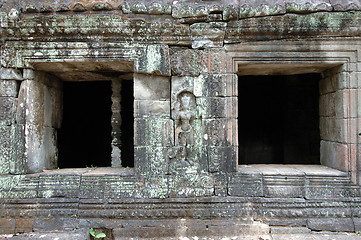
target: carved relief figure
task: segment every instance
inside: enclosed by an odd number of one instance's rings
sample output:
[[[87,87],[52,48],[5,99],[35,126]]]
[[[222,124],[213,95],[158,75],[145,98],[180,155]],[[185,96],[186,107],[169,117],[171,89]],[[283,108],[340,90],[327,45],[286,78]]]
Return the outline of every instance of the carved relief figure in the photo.
[[[171,152],[170,158],[176,158],[180,160],[176,165],[177,167],[192,166],[193,164],[190,158],[190,154],[192,146],[194,143],[193,129],[191,123],[195,116],[194,112],[196,104],[195,103],[195,96],[190,92],[181,92],[177,97],[177,101],[175,109],[175,117],[176,123],[175,121],[176,126],[175,133],[175,145]]]

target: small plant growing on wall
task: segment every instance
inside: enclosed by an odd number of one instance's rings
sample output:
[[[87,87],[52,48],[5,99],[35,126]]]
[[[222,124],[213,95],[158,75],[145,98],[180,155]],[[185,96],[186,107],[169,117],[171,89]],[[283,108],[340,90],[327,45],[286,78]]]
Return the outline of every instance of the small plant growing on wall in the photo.
[[[102,239],[106,237],[106,234],[102,232],[97,234],[96,234],[94,229],[92,227],[89,231],[89,232],[92,237],[92,239]]]

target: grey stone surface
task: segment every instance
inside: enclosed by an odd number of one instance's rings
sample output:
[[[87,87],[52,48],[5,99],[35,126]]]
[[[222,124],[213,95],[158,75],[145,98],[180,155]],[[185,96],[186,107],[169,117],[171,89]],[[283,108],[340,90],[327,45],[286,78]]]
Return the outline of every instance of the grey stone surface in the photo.
[[[3,68],[2,66],[1,71],[1,80],[16,80],[20,81],[24,79],[23,78],[21,71],[19,69],[7,68]]]
[[[353,232],[355,231],[353,222],[351,218],[344,218],[324,219],[319,219],[315,218],[313,219],[309,219],[307,222],[307,227],[313,230],[320,231],[342,231],[341,229],[345,230],[343,231]]]
[[[353,231],[359,228],[358,149],[358,73],[360,69],[359,49],[360,23],[359,1],[292,0],[252,1],[243,0],[205,1],[120,1],[110,0],[101,2],[93,1],[10,1],[0,2],[1,65],[0,100],[0,205],[0,232],[22,230],[71,229],[73,225],[114,229],[120,234],[126,230],[130,237],[149,237],[153,234],[172,236],[178,234],[207,236],[229,234],[263,234],[269,237],[269,227],[259,223],[239,222],[239,219],[255,219],[277,226],[307,226],[316,230],[342,230]],[[330,169],[324,166],[282,165],[262,165],[238,166],[238,136],[243,135],[238,130],[238,118],[253,117],[238,107],[238,75],[292,75],[301,73],[321,73],[320,92],[321,164],[341,170]],[[120,169],[119,135],[120,122],[130,121],[131,117],[120,119],[121,96],[119,86],[113,88],[112,104],[113,122],[113,168],[57,170],[57,129],[62,127],[62,81],[127,81],[134,78],[134,136],[135,169]],[[299,145],[302,151],[318,148],[317,144],[300,144],[308,140],[305,135],[298,138],[297,134],[309,126],[302,125],[306,115],[294,112],[285,129],[293,134],[284,139],[293,148]],[[306,239],[315,234],[294,228]],[[288,235],[288,230],[278,228],[278,235]],[[22,81],[18,95],[15,81]],[[302,163],[302,155],[292,157]],[[293,102],[288,102],[288,108],[294,108]],[[262,124],[267,124],[269,119],[264,117]]]
[[[16,81],[14,80],[1,80],[0,83],[0,96],[5,97],[17,97],[18,91],[18,86]]]

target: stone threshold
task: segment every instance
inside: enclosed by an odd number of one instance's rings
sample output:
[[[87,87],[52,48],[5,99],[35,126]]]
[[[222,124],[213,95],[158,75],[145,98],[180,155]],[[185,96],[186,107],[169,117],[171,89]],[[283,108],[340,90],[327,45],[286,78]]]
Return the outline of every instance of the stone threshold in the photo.
[[[285,176],[298,176],[302,177],[307,176],[314,176],[337,177],[348,177],[349,173],[334,169],[326,166],[320,165],[304,165],[282,164],[254,164],[250,165],[239,165],[238,173],[245,174],[255,175],[262,174],[260,175]]]

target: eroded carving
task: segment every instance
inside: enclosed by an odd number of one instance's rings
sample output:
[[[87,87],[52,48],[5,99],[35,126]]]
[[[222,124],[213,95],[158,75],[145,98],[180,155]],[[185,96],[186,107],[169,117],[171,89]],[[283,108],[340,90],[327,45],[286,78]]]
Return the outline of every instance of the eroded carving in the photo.
[[[196,108],[196,104],[195,97],[193,93],[187,91],[183,91],[177,95],[177,101],[174,107],[173,118],[175,121],[175,145],[170,148],[169,155],[169,159],[177,159],[176,167],[180,167],[193,166],[194,164],[191,158],[191,151],[194,144],[194,131],[192,126],[192,122],[195,117],[194,112]]]

